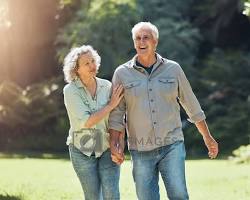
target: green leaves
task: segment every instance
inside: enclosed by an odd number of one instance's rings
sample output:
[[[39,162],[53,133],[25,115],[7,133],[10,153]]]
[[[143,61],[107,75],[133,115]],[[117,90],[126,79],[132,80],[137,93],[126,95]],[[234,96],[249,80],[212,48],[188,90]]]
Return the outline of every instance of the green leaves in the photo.
[[[59,78],[48,80],[44,82],[30,86],[25,89],[21,88],[15,84],[10,82],[5,82],[0,85],[0,122],[10,127],[24,126],[25,127],[36,127],[43,126],[47,122],[53,118],[61,116],[66,114],[62,102],[62,88],[60,87],[62,79],[60,76]]]
[[[192,0],[184,1],[169,1],[168,3],[164,3],[160,0],[156,0],[144,1],[138,0],[138,8],[141,12],[141,20],[146,21],[150,21],[158,27],[159,31],[159,41],[158,50],[162,56],[172,59],[180,63],[187,73],[191,72],[198,53],[199,44],[202,38],[200,34],[198,29],[191,24],[190,19],[188,15],[192,4]]]
[[[92,45],[98,52],[102,58],[102,61],[99,76],[102,77],[110,78],[115,68],[129,57],[128,53],[133,48],[130,31],[134,22],[137,18],[137,15],[135,11],[135,5],[134,1],[123,0],[117,1],[110,0],[104,1],[93,0],[88,8],[79,6],[73,19],[70,23],[60,30],[60,34],[58,35],[56,43],[58,47],[58,54],[61,63],[64,57],[71,47],[86,44]]]
[[[250,0],[245,0],[244,4],[244,8],[243,13],[245,15],[250,16]]]

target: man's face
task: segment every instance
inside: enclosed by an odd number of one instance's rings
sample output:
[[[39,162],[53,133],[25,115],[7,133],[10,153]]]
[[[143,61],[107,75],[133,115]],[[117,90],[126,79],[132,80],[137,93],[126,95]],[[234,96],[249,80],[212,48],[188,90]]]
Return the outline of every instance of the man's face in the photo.
[[[158,40],[154,39],[154,38],[150,29],[145,28],[141,28],[136,32],[134,40],[134,46],[136,50],[138,55],[145,56],[151,55],[155,53],[156,47],[158,43]]]

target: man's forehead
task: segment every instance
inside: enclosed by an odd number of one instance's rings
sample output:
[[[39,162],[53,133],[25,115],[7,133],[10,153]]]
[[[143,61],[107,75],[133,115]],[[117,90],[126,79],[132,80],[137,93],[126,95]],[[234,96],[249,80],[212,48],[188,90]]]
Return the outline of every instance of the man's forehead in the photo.
[[[143,28],[138,29],[135,34],[136,35],[143,35],[141,34],[146,35],[152,35],[152,30],[146,27],[141,27]]]

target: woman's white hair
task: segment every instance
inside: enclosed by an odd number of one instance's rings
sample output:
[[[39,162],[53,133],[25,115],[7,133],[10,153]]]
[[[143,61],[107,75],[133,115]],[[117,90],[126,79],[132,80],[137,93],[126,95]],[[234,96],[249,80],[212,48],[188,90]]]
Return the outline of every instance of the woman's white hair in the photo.
[[[152,35],[154,38],[154,39],[158,40],[159,38],[159,32],[156,26],[149,22],[140,22],[136,24],[135,24],[131,31],[132,32],[132,36],[133,40],[135,40],[135,36],[139,29],[147,29],[151,30]]]
[[[96,66],[98,71],[101,62],[101,58],[97,52],[98,51],[94,50],[92,46],[88,45],[83,45],[83,46],[72,48],[70,52],[65,56],[64,60],[64,64],[63,69],[65,81],[69,83],[76,79],[77,78],[77,74],[78,60],[82,54],[91,53],[95,61]]]

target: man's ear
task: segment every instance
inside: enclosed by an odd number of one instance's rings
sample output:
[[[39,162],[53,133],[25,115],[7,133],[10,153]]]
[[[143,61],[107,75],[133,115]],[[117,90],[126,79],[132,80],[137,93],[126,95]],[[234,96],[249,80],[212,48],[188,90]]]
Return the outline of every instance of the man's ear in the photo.
[[[153,40],[155,41],[155,50],[157,47],[158,43],[158,39]]]
[[[156,47],[158,44],[158,39],[156,39]]]

